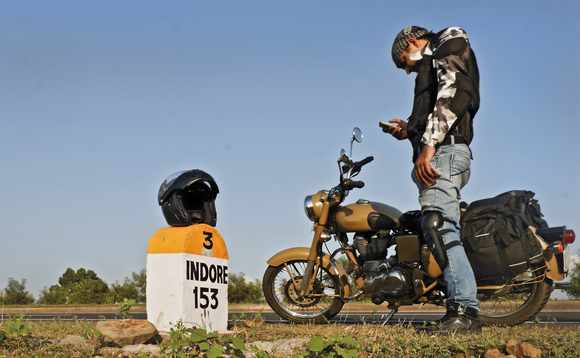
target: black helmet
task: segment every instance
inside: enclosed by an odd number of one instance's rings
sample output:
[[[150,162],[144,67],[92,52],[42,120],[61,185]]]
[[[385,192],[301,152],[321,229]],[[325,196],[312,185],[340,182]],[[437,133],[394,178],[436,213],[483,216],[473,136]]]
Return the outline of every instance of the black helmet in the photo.
[[[201,170],[196,169],[175,173],[169,176],[162,184],[159,190],[158,197],[158,203],[162,208],[163,215],[170,226],[187,226],[198,223],[202,223],[215,226],[217,222],[217,213],[215,207],[215,199],[219,191],[218,187],[212,176]]]

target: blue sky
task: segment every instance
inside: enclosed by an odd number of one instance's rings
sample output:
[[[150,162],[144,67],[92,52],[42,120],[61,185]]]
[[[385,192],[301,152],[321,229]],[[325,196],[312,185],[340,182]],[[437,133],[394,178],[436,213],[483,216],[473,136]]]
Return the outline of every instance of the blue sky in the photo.
[[[27,280],[27,288],[37,299],[42,287],[55,284],[68,267],[91,269],[110,284],[146,267],[146,247],[153,233],[167,225],[156,202],[157,190],[167,175],[185,169],[202,169],[214,176],[221,190],[217,198],[218,228],[228,246],[230,272],[242,272],[261,280],[268,258],[284,248],[309,245],[311,223],[303,212],[303,197],[335,185],[338,178],[336,160],[342,147],[347,149],[352,128],[359,126],[365,139],[353,149],[354,158],[375,157],[358,178],[367,184],[364,189],[351,192],[347,202],[363,198],[384,202],[405,211],[418,208],[416,187],[411,181],[411,146],[382,133],[377,124],[395,118],[406,119],[410,113],[414,78],[395,68],[389,53],[394,36],[403,28],[415,24],[436,31],[458,25],[467,31],[478,59],[481,76],[481,108],[476,118],[471,181],[462,193],[465,202],[490,197],[515,188],[534,191],[550,226],[566,225],[580,233],[580,192],[577,186],[580,163],[576,142],[580,136],[580,2],[574,1],[418,1],[412,2],[358,1],[0,1],[0,197],[0,289],[5,288],[9,277]],[[575,243],[571,251],[577,254],[580,244]]]

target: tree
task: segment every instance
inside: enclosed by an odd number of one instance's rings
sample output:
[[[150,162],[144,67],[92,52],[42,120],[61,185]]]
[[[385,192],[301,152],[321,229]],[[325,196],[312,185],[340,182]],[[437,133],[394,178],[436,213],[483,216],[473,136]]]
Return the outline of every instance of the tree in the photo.
[[[258,279],[253,282],[246,282],[244,273],[235,274],[231,272],[228,276],[228,303],[262,303],[264,299],[262,291],[262,285]]]
[[[69,267],[64,274],[58,279],[59,285],[52,285],[49,289],[45,288],[42,292],[40,297],[40,301],[47,304],[97,304],[112,303],[113,297],[109,291],[108,285],[91,270],[87,271],[83,268],[78,269],[76,272]]]
[[[117,280],[112,286],[111,292],[114,296],[116,302],[121,302],[125,299],[134,299],[138,303],[146,303],[146,270],[142,269],[139,273],[133,272],[130,278],[126,276],[124,282],[121,286]]]
[[[78,269],[76,273],[69,267],[62,276],[58,279],[59,285],[64,287],[71,285],[74,283],[79,282],[86,279],[95,280],[100,280],[94,271],[90,270],[87,271],[83,268]]]
[[[565,290],[565,291],[569,298],[576,300],[580,299],[580,260],[578,257],[570,263],[574,264],[570,269],[570,288]],[[580,250],[579,253],[580,255]]]
[[[26,291],[25,287],[26,279],[23,279],[19,282],[11,277],[8,280],[8,286],[5,288],[1,297],[3,304],[24,305],[34,303],[33,295]]]

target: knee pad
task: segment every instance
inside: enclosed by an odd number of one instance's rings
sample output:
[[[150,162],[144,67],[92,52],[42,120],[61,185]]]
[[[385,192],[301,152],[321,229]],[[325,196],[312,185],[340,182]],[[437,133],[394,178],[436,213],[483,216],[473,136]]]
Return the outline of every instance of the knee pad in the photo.
[[[454,241],[446,246],[442,237],[445,233],[451,232],[453,230],[439,230],[443,225],[444,220],[442,214],[436,211],[427,211],[423,217],[421,225],[423,236],[428,246],[441,270],[444,271],[448,264],[447,250],[451,247],[462,244],[458,241]]]

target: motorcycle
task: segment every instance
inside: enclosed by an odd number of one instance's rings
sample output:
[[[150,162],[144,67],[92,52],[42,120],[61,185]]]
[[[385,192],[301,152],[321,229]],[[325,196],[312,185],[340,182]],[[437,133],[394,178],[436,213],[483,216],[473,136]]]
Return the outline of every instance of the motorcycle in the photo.
[[[381,203],[361,199],[348,205],[342,205],[351,190],[364,187],[364,182],[353,180],[365,165],[373,160],[372,156],[355,163],[351,158],[353,142],[362,142],[362,133],[359,128],[354,128],[350,144],[350,156],[343,148],[337,161],[340,174],[339,184],[329,190],[322,190],[306,197],[304,205],[307,217],[314,222],[314,234],[310,247],[297,247],[284,250],[270,258],[263,279],[263,293],[268,304],[278,315],[292,322],[303,324],[326,322],[339,313],[346,302],[365,297],[370,298],[375,305],[386,302],[391,310],[383,325],[389,321],[401,306],[419,304],[445,305],[446,287],[441,269],[424,237],[421,226],[416,223],[421,220],[420,214],[403,213],[394,207]],[[533,317],[544,307],[555,288],[568,288],[567,283],[561,282],[568,274],[569,256],[568,244],[574,242],[575,233],[564,226],[533,231],[533,236],[541,248],[541,257],[522,274],[508,275],[490,280],[478,281],[478,298],[481,302],[480,319],[485,325],[517,325]],[[325,244],[333,238],[341,246],[332,252]],[[389,248],[394,248],[394,254],[388,257]],[[351,241],[347,234],[353,234]]]

